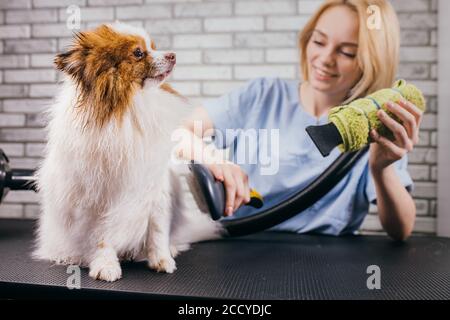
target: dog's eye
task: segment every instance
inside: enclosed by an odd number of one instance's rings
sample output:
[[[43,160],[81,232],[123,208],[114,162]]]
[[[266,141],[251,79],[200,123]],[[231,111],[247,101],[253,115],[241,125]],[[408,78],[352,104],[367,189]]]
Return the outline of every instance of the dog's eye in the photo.
[[[137,47],[133,53],[135,57],[140,58],[141,58],[145,55],[144,54],[139,47],[138,49]]]

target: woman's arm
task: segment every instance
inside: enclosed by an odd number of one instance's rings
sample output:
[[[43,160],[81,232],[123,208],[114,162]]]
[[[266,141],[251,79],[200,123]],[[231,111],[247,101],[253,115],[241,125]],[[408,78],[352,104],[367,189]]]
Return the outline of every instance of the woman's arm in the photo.
[[[372,174],[375,186],[377,197],[377,204],[379,217],[383,227],[392,238],[398,240],[405,240],[411,233],[413,229],[415,220],[416,212],[415,204],[411,196],[401,182],[392,165],[379,171],[375,169],[372,170]]]
[[[414,146],[418,141],[418,136],[419,128],[422,117],[422,111],[408,101],[402,101],[398,104],[392,103],[387,103],[387,108],[401,120],[403,124],[400,124],[390,117],[382,110],[378,110],[378,116],[383,123],[391,130],[395,138],[393,142],[381,136],[374,130],[370,132],[372,139],[376,142],[370,145],[369,166],[374,180],[377,197],[377,203],[380,220],[382,225],[388,234],[393,238],[397,240],[404,240],[409,237],[413,229],[416,213],[416,209],[415,204],[411,196],[404,187],[394,169],[393,163],[403,157],[408,152],[412,151]]]
[[[212,144],[208,145],[204,142],[204,138],[213,135],[213,125],[204,108],[199,107],[195,109],[190,117],[184,121],[182,127],[177,130],[177,142],[175,153],[179,159],[192,160],[203,164],[217,163],[224,160],[221,156],[223,154]]]
[[[250,191],[247,174],[237,165],[227,160],[223,152],[215,147],[213,143],[206,145],[203,138],[213,134],[214,125],[207,112],[203,107],[199,107],[194,110],[191,116],[184,122],[183,127],[180,131],[181,135],[180,140],[175,151],[178,158],[182,159],[193,160],[197,162],[202,163],[209,168],[215,178],[223,182],[225,187],[226,199],[226,206],[224,215],[229,216],[242,205],[250,201]]]

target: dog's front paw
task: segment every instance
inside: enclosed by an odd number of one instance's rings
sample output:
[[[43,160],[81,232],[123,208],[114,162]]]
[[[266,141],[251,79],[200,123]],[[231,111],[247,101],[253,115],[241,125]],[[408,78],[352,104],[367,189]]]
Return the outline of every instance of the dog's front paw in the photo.
[[[120,265],[118,261],[106,261],[103,259],[95,259],[89,266],[90,270],[89,275],[92,278],[98,280],[103,280],[109,282],[113,282],[120,279],[122,276],[122,271]]]
[[[173,273],[176,269],[176,264],[174,259],[170,256],[162,256],[164,257],[158,256],[150,255],[148,259],[148,264],[150,268],[158,272],[160,272]]]

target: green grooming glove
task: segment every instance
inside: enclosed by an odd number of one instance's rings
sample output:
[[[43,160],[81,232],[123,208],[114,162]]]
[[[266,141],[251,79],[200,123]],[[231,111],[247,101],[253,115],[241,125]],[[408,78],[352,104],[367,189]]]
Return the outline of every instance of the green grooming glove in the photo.
[[[359,150],[369,143],[372,142],[369,135],[370,130],[376,129],[379,134],[393,140],[393,134],[379,119],[376,112],[381,108],[390,116],[398,122],[401,123],[400,119],[392,113],[386,109],[385,105],[388,101],[397,103],[402,99],[408,100],[419,108],[420,110],[425,111],[426,107],[425,99],[422,93],[418,88],[411,84],[407,84],[405,80],[397,80],[392,88],[382,89],[364,98],[358,99],[347,105],[339,106],[332,108],[329,113],[330,124],[324,126],[308,127],[307,130],[316,145],[324,156],[328,155],[332,148],[337,145],[342,152],[355,151]]]

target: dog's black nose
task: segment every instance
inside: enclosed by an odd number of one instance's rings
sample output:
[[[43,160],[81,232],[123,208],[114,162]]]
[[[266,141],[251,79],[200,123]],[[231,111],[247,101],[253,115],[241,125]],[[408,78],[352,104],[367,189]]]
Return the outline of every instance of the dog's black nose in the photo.
[[[176,61],[176,54],[172,52],[168,53],[166,53],[165,56],[165,58],[167,61],[175,63]]]

